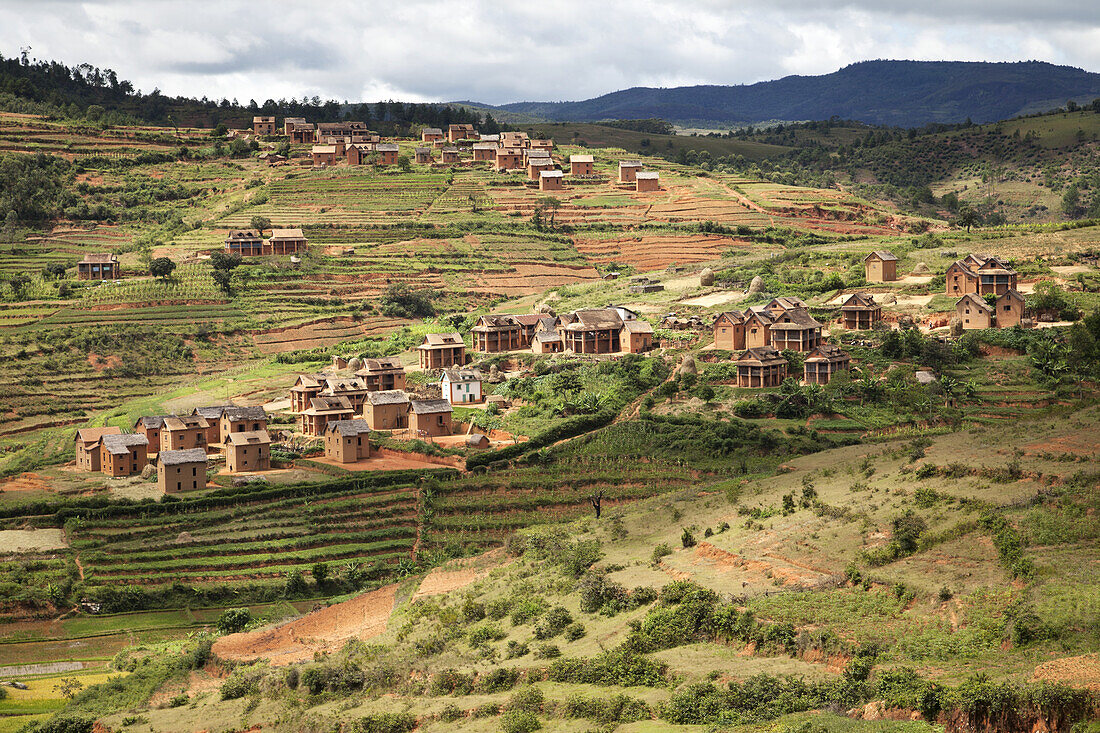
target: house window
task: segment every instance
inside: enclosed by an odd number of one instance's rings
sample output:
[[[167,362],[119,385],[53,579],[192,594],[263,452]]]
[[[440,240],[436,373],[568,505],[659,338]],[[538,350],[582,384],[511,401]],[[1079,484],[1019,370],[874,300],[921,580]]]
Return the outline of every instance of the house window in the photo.
[[[177,482],[177,491],[181,490],[182,488],[182,484],[181,482]]]

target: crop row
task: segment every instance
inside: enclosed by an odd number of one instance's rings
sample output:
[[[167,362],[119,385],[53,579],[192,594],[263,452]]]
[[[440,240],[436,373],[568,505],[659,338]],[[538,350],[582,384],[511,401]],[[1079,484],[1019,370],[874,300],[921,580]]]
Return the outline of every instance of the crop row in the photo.
[[[111,575],[123,573],[157,572],[179,570],[189,571],[202,570],[222,570],[236,568],[254,568],[291,563],[301,564],[327,560],[333,560],[370,555],[412,546],[412,537],[404,539],[379,541],[370,543],[357,543],[337,544],[319,548],[301,550],[293,553],[293,557],[287,557],[290,553],[261,553],[223,557],[204,556],[201,560],[194,558],[166,559],[154,562],[130,562],[108,566],[90,565],[96,575]]]
[[[353,544],[368,544],[384,540],[395,540],[412,537],[416,534],[415,524],[407,525],[393,525],[375,530],[343,533],[339,532],[329,532],[297,536],[279,540],[259,539],[247,542],[225,543],[213,547],[187,545],[146,552],[132,552],[123,554],[112,552],[96,552],[85,555],[87,562],[103,567],[125,564],[143,565],[172,562],[196,557],[207,558],[268,554]]]
[[[293,571],[308,572],[317,559],[306,562],[298,562],[288,557],[285,564],[274,564],[258,567],[231,568],[219,570],[194,570],[171,572],[156,571],[152,574],[146,573],[117,574],[98,576],[93,573],[86,574],[90,581],[118,585],[130,583],[144,585],[163,585],[181,581],[188,582],[205,581],[219,583],[242,580],[279,578]],[[327,560],[352,560],[357,558],[368,559],[373,563],[396,564],[400,559],[410,557],[409,551],[383,552],[363,554],[340,558],[323,558]]]

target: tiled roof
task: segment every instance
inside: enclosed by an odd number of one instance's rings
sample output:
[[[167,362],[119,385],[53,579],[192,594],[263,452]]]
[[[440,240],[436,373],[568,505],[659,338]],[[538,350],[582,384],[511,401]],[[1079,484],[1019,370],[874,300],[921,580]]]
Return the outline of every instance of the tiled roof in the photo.
[[[482,376],[479,371],[471,369],[447,369],[443,372],[449,382],[454,383],[470,383],[482,381]]]
[[[81,262],[83,264],[100,264],[117,263],[118,261],[117,255],[110,253],[91,253],[89,254],[85,254]]]
[[[178,465],[190,463],[204,463],[208,460],[204,449],[200,448],[176,450],[168,450],[162,451],[158,454],[157,459],[158,463],[166,466],[173,465]]]
[[[294,240],[306,239],[301,228],[285,228],[283,229],[272,229],[271,240],[281,239]]]
[[[226,439],[226,442],[232,445],[269,444],[271,440],[267,430],[260,430],[258,431],[235,432],[229,434]]]
[[[430,414],[446,412],[454,412],[451,406],[446,400],[440,399],[434,399],[432,400],[415,400],[411,402],[411,409],[416,414]]]
[[[868,254],[864,259],[865,261],[873,256],[883,261],[895,261],[899,259],[892,253],[888,251],[880,250],[878,251],[874,251]]]
[[[109,452],[113,454],[127,454],[135,447],[148,445],[148,440],[144,435],[136,434],[106,434],[101,437],[101,444]]]
[[[334,431],[345,437],[355,436],[365,434],[369,434],[370,428],[366,420],[362,419],[350,419],[348,420],[338,420],[328,422],[325,429],[326,433]]]
[[[74,440],[84,442],[97,442],[105,435],[116,434],[121,434],[121,429],[114,426],[106,426],[102,427],[88,428],[77,429]]]
[[[399,390],[382,390],[368,393],[366,398],[368,403],[372,405],[404,404],[409,402],[408,396],[403,392]]]

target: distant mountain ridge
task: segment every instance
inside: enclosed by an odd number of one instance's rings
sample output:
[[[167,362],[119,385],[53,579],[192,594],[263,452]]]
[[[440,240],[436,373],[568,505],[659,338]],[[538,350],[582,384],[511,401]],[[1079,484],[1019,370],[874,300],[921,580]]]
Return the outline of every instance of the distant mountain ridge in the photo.
[[[874,124],[916,126],[928,123],[991,122],[1062,106],[1070,99],[1081,103],[1100,97],[1100,74],[1039,61],[1017,62],[898,61],[885,60],[854,63],[830,74],[815,76],[788,76],[777,80],[737,86],[705,85],[664,89],[636,87],[576,102],[516,102],[495,107],[503,112],[551,121],[595,121],[613,119],[660,118],[679,123],[702,121],[735,124],[750,124],[771,120],[821,120],[835,116]]]

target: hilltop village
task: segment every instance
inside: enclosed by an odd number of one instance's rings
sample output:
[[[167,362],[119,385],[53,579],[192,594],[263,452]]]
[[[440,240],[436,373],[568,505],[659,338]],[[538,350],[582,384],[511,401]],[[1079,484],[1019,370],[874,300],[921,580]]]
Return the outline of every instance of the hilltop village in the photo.
[[[659,329],[710,334],[698,357],[729,352],[730,384],[740,389],[777,389],[787,381],[824,387],[841,372],[847,377],[861,366],[843,347],[849,333],[898,329],[900,320],[884,320],[883,305],[869,292],[839,292],[832,305],[833,320],[815,318],[810,305],[797,295],[776,296],[741,310],[723,311],[706,318],[648,317],[629,307],[611,304],[558,314],[548,305],[533,313],[486,313],[477,317],[467,332],[426,332],[407,366],[399,357],[334,356],[330,370],[299,375],[278,407],[285,417],[274,435],[268,428],[269,415],[262,406],[219,405],[195,407],[189,414],[141,416],[131,428],[82,428],[75,433],[76,464],[81,470],[114,476],[153,475],[164,492],[205,489],[207,460],[226,474],[260,475],[272,469],[271,448],[305,443],[331,463],[372,466],[371,435],[385,434],[389,439],[424,441],[471,450],[487,449],[527,438],[453,419],[454,407],[488,409],[490,413],[518,409],[499,387],[524,371],[484,373],[476,364],[488,356],[528,354],[602,360],[679,349],[681,342],[659,338]],[[482,135],[470,123],[422,129],[412,159],[400,156],[398,142],[387,142],[359,121],[312,124],[303,119],[256,116],[251,131],[232,131],[230,135],[288,139],[309,153],[292,161],[280,154],[262,151],[257,158],[267,166],[306,165],[317,171],[343,166],[410,167],[486,166],[498,173],[521,173],[541,193],[605,180],[592,153],[555,158],[555,142],[516,131]],[[944,320],[914,324],[944,342],[970,330],[1034,327],[1014,269],[1001,257],[972,253],[950,264],[943,274],[944,294],[954,301],[954,313]],[[223,257],[241,258],[285,257],[296,267],[310,246],[302,227],[232,229],[225,235]],[[614,160],[618,184],[640,192],[660,192],[660,175],[636,159]],[[898,257],[886,250],[872,250],[862,258],[865,283],[879,285],[898,282]],[[116,254],[92,252],[76,265],[81,280],[118,280],[123,276]],[[664,291],[664,286],[650,276],[630,277],[629,293],[637,297]],[[742,292],[750,298],[766,294],[759,275]],[[713,286],[715,273],[707,267],[697,274],[699,286]],[[926,386],[937,376],[925,369],[915,375]],[[931,278],[933,273],[925,267],[909,276]],[[406,378],[409,370],[419,375],[414,387]],[[603,279],[616,280],[620,274],[610,270]],[[683,359],[694,370],[691,355]]]

